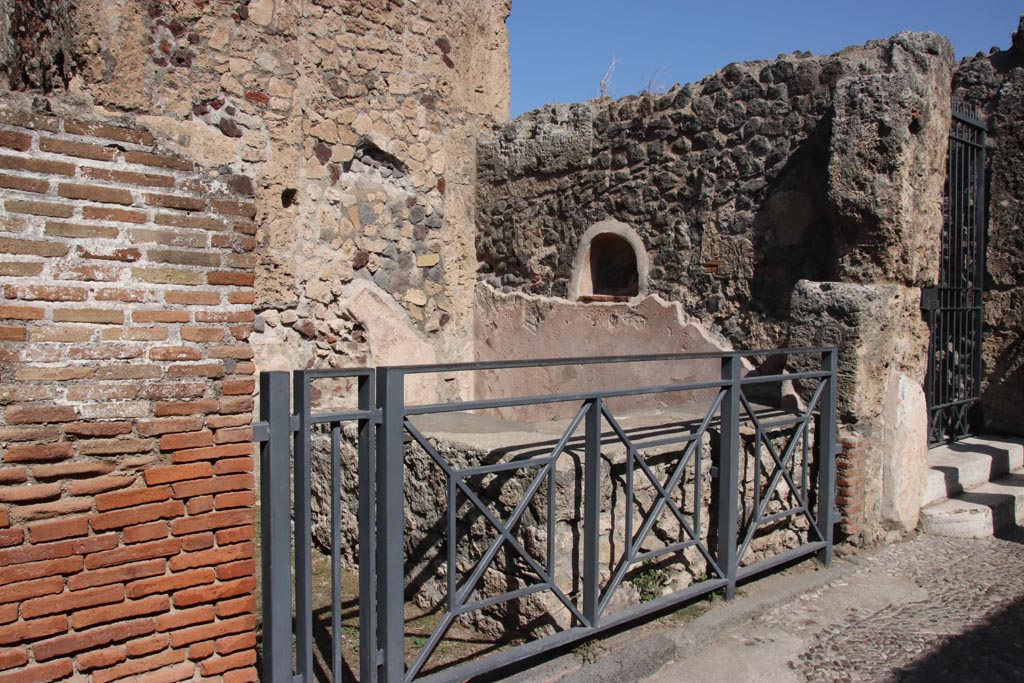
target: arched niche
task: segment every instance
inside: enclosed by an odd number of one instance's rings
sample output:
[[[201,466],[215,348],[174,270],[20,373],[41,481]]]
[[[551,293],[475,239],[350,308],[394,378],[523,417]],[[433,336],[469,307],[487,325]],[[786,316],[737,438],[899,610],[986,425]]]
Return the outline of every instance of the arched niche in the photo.
[[[638,234],[626,224],[615,220],[606,220],[592,225],[581,237],[574,262],[569,294],[571,299],[598,301],[626,301],[647,294],[649,263],[647,252]]]

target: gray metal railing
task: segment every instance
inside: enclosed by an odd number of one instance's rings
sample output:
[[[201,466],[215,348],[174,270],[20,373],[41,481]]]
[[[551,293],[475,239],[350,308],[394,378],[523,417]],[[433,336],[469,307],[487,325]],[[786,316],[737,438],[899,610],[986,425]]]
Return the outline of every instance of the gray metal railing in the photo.
[[[260,419],[253,432],[260,444],[262,548],[262,670],[264,683],[310,683],[322,679],[341,682],[349,664],[342,659],[341,504],[358,505],[358,589],[359,621],[358,670],[361,683],[463,680],[504,667],[719,589],[731,600],[738,581],[812,553],[827,565],[832,559],[836,440],[836,352],[833,347],[705,354],[675,354],[305,371],[289,373],[261,372]],[[415,375],[628,363],[673,365],[712,360],[721,362],[719,378],[659,385],[411,405],[406,403],[406,379]],[[578,403],[563,433],[542,448],[511,459],[476,464],[452,462],[413,420],[442,413],[472,413],[519,406]],[[442,549],[438,551],[444,598],[436,607],[436,622],[409,662],[406,657],[408,541],[406,486],[407,461],[414,449],[444,477],[444,498],[437,501]],[[477,658],[423,672],[448,632],[462,617],[545,592],[569,620],[560,631]],[[330,644],[315,672],[311,548],[311,433],[320,425],[330,430]],[[611,399],[699,391],[711,396],[696,419],[647,436],[626,430],[607,402]],[[613,599],[630,572],[664,556],[677,557],[691,549],[707,571],[687,587],[639,604],[612,610]],[[559,462],[571,451],[579,453],[580,523],[575,528],[579,580],[573,590],[560,585],[556,567],[556,482]],[[602,460],[612,446],[623,450],[624,544],[617,557],[601,559],[602,489]],[[341,412],[312,413],[310,383],[321,378],[356,382],[358,408]],[[517,475],[525,486],[503,520],[472,485],[473,479]],[[801,382],[804,406],[766,414],[747,394],[752,386]],[[755,536],[795,518],[806,536],[798,545],[748,562]],[[502,592],[481,590],[481,581],[503,549],[536,580]],[[489,535],[480,545],[475,562],[459,554],[460,496]],[[342,501],[341,449],[345,438],[356,442],[358,487],[355,501]],[[744,358],[795,362],[796,371],[742,375]],[[677,540],[648,544],[651,531],[665,513],[679,526]],[[529,550],[516,532],[529,523],[542,526],[543,550]],[[645,450],[678,446],[656,467],[643,456]],[[644,485],[647,509],[633,520],[639,481]],[[716,445],[712,466],[703,461],[712,438]],[[676,494],[689,501],[688,514],[675,499]],[[356,427],[343,435],[345,423]]]

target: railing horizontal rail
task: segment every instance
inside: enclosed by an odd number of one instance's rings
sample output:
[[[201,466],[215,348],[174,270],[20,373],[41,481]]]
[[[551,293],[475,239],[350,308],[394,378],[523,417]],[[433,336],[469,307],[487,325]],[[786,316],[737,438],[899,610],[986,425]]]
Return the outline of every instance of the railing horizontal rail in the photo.
[[[315,683],[313,648],[326,641],[325,671],[338,681],[343,667],[341,599],[342,541],[341,512],[355,491],[342,488],[342,462],[357,448],[360,683],[450,682],[484,674],[721,589],[731,600],[738,580],[811,553],[829,563],[832,543],[837,372],[835,348],[809,347],[714,353],[660,354],[298,371],[293,377],[291,407],[286,373],[261,374],[261,419],[253,429],[261,446],[264,537],[264,683]],[[636,363],[699,363],[699,373],[709,374],[708,361],[719,363],[718,376],[693,381],[605,388],[592,379],[578,391],[418,404],[407,404],[405,379],[411,375]],[[433,661],[450,629],[511,600],[560,613],[554,634],[451,665]],[[427,420],[429,415],[466,413],[466,420],[487,420],[473,411],[568,403],[579,405],[530,443],[500,443],[489,430],[478,445],[471,427],[455,441],[440,439],[450,420]],[[312,621],[311,517],[314,462],[329,463],[329,508],[331,587],[328,640],[315,636]],[[407,660],[406,606],[418,581],[430,581],[433,620],[410,664]],[[324,379],[357,379],[359,408],[314,411],[312,383]],[[701,400],[670,399],[695,408],[622,419],[626,405],[606,400],[709,391]],[[680,567],[681,589],[637,604],[639,572],[666,565]],[[755,387],[796,381],[807,404],[798,411],[752,402]],[[426,493],[432,508],[424,518],[410,523],[407,485]],[[792,538],[768,550],[758,539],[755,562],[744,558],[753,540],[773,534],[779,522]],[[406,561],[433,563],[429,572],[413,578]],[[331,396],[356,383],[334,385]],[[619,537],[609,541],[607,523]],[[783,365],[769,359],[790,356]],[[619,590],[633,581],[633,593]]]

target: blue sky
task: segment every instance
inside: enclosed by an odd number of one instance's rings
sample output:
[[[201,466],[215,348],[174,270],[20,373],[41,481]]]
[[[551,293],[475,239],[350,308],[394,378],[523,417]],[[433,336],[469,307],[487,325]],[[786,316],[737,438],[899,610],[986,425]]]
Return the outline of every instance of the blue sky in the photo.
[[[513,0],[508,26],[511,40],[512,116],[551,102],[577,102],[599,96],[599,85],[614,57],[618,61],[611,86],[617,98],[641,91],[650,83],[666,89],[675,83],[693,82],[731,62],[770,58],[798,50],[826,54],[873,39],[888,37],[902,30],[928,30],[950,37],[960,57],[997,46],[1006,48],[1024,10],[1023,0],[759,0]]]

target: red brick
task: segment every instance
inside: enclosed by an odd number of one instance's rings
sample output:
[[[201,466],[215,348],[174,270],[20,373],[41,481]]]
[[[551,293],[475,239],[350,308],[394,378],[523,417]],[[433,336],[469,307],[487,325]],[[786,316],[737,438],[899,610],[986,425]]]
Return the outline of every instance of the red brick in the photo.
[[[216,411],[218,404],[217,400],[208,399],[203,400],[180,402],[157,402],[155,408],[154,413],[155,417],[200,415]]]
[[[52,681],[64,680],[73,674],[73,663],[71,659],[63,659],[52,662],[28,666],[9,673],[0,673],[0,683],[48,683]]]
[[[39,147],[42,151],[77,157],[106,161],[110,161],[117,157],[118,149],[113,146],[103,146],[54,138],[47,136],[40,136]]]
[[[176,572],[186,569],[201,567],[210,567],[228,563],[239,560],[252,559],[254,550],[253,543],[249,542],[192,553],[185,553],[173,557],[170,561],[171,572]]]
[[[35,326],[32,330],[32,342],[87,342],[92,340],[96,328],[89,326],[67,325],[49,325],[45,326]]]
[[[122,365],[103,367],[98,369],[96,377],[100,381],[116,380],[156,379],[162,375],[160,366],[151,364],[132,364],[130,365]]]
[[[196,381],[189,382],[181,381],[174,382],[150,383],[142,388],[141,397],[150,400],[194,399],[204,396],[209,388],[209,383]]]
[[[204,211],[206,208],[206,200],[201,198],[185,196],[164,194],[146,193],[144,199],[147,205],[186,211]]]
[[[256,579],[252,577],[247,577],[239,580],[217,584],[213,586],[202,586],[198,588],[189,588],[174,594],[174,606],[180,608],[211,602],[219,602],[228,598],[233,598],[242,595],[251,595],[256,588]]]
[[[181,537],[182,545],[182,550],[186,552],[191,552],[209,549],[213,547],[214,543],[214,533],[206,532]]]
[[[83,367],[55,367],[51,368],[43,367],[23,367],[18,369],[16,376],[17,379],[27,381],[66,381],[80,379],[87,379],[95,376],[95,369]]]
[[[243,457],[241,458],[235,458],[223,459],[216,462],[214,466],[214,471],[216,475],[229,474],[247,472],[252,472],[254,467],[253,458],[249,457]]]
[[[189,291],[167,291],[164,295],[164,300],[170,304],[182,305],[213,306],[220,305],[221,301],[221,296],[220,292],[200,291],[193,292]]]
[[[208,676],[218,675],[230,670],[254,665],[256,661],[256,653],[254,647],[244,651],[238,652],[229,656],[220,656],[211,658],[201,662],[200,669],[203,675]]]
[[[16,510],[17,517],[22,521],[30,521],[53,518],[86,511],[92,507],[92,499],[71,497],[63,497],[52,502],[30,505],[19,506]]]
[[[203,425],[203,417],[182,417],[180,418],[163,418],[139,420],[137,424],[138,433],[145,436],[152,436],[176,432],[198,431]],[[150,484],[165,483],[158,480],[160,475],[147,473],[147,480]]]
[[[246,412],[251,412],[254,407],[254,400],[252,396],[231,396],[222,398],[219,404],[219,412],[223,414],[230,414]]]
[[[134,657],[139,657],[148,654],[161,651],[166,649],[170,643],[170,639],[169,635],[160,633],[146,638],[129,641],[126,646],[129,656]],[[162,617],[157,617],[157,624],[158,623]]]
[[[254,612],[256,608],[256,598],[253,591],[249,591],[246,595],[222,601],[217,604],[217,616],[222,619],[244,614],[250,614]],[[251,582],[254,591],[255,589],[255,579],[244,579]]]
[[[174,498],[185,498],[203,495],[208,495],[228,491],[239,491],[252,490],[254,486],[254,477],[250,474],[237,474],[239,475],[221,476],[202,480],[176,483],[171,486],[171,491]]]
[[[231,444],[179,451],[175,452],[172,457],[174,462],[179,463],[192,462],[202,460],[216,460],[223,458],[242,456],[251,456],[253,452],[253,445],[246,443],[241,443],[237,444]]]
[[[167,650],[150,656],[129,660],[124,664],[94,673],[92,679],[93,683],[106,683],[130,676],[146,675],[135,680],[143,680],[147,682],[162,683],[169,681],[179,681],[184,679],[178,678],[163,678],[165,672],[175,670],[174,666],[184,660],[186,654],[181,650]],[[195,673],[195,665],[188,664],[189,667],[193,667],[186,678],[191,678]]]
[[[60,218],[70,218],[75,211],[71,205],[29,200],[20,200],[8,199],[4,202],[4,206],[9,212],[40,216]]]
[[[253,218],[256,214],[256,208],[254,202],[241,202],[226,200],[215,200],[210,203],[213,210],[221,214],[233,216],[238,216],[246,218]]]
[[[64,256],[69,250],[69,245],[64,242],[32,240],[0,237],[0,252],[11,254],[50,257]]]
[[[134,200],[130,191],[123,189],[106,186],[71,183],[61,183],[58,188],[59,196],[70,199],[119,204],[127,206],[132,204]]]
[[[122,547],[113,550],[91,554],[86,559],[86,568],[91,569],[98,569],[117,565],[133,563],[160,557],[168,557],[177,555],[180,551],[180,543],[177,538],[163,540]]]
[[[168,500],[170,496],[170,489],[166,486],[139,488],[97,496],[96,503],[97,509],[101,512],[149,503],[160,502]]]
[[[168,346],[164,347],[153,347],[149,349],[148,356],[151,360],[158,361],[181,361],[198,360],[202,358],[202,353],[198,348],[189,346]]]
[[[90,282],[116,282],[120,280],[125,269],[119,266],[91,264],[87,265],[58,265],[52,271],[54,278],[60,280],[70,280]]]
[[[225,330],[221,327],[209,327],[183,326],[181,329],[181,340],[200,343],[216,343],[224,340]]]
[[[168,526],[165,521],[155,521],[125,528],[123,532],[124,543],[131,544],[166,538],[169,534]]]
[[[193,162],[178,158],[166,155],[137,151],[126,151],[124,154],[124,160],[130,164],[136,164],[182,171],[193,171]]]
[[[5,295],[9,298],[18,298],[26,300],[63,301],[74,301],[79,302],[84,301],[88,298],[89,290],[82,287],[38,285],[15,286],[9,285],[5,287]]]
[[[225,528],[251,524],[253,520],[252,510],[242,509],[196,515],[174,520],[171,524],[171,532],[178,536]]]
[[[71,458],[74,454],[72,444],[67,442],[47,444],[33,444],[13,446],[9,447],[3,458],[4,462],[52,462]]]
[[[138,453],[144,453],[153,449],[156,442],[152,439],[114,438],[110,439],[95,439],[78,442],[78,450],[80,454],[109,455],[114,455]]]
[[[37,579],[52,580],[63,583],[59,578],[49,578],[81,571],[83,564],[83,558],[78,556],[45,561],[14,565],[7,567],[0,567],[0,585],[5,587],[0,593],[0,602],[10,601],[12,596],[17,592],[14,586],[8,585],[20,582],[32,582],[32,590],[44,591],[42,582],[38,586],[33,581]],[[46,592],[22,594],[21,598],[47,594]],[[25,584],[27,591],[29,584]]]
[[[4,385],[0,384],[0,404],[21,403],[48,400],[52,400],[57,396],[56,387],[36,384],[28,385],[21,383],[17,384],[8,384]]]
[[[11,131],[0,131],[0,147],[22,151],[27,151],[31,148],[32,136],[29,134]]]
[[[140,323],[180,323],[189,321],[189,313],[185,311],[147,310],[136,310],[131,313],[133,322]]]
[[[222,393],[225,395],[251,395],[255,390],[255,380],[247,378],[245,379],[223,380],[222,384]]]
[[[44,266],[42,263],[17,261],[5,261],[0,263],[0,276],[5,277],[33,277],[41,274]]]
[[[18,603],[30,599],[60,593],[64,586],[64,580],[58,576],[49,577],[5,585],[0,592],[0,603]]]
[[[246,492],[224,493],[220,494],[215,497],[215,507],[219,510],[223,510],[244,507],[252,508],[255,504],[255,495],[254,491],[244,491]]]
[[[49,175],[58,175],[71,176],[75,174],[76,166],[72,163],[31,158],[23,156],[12,156],[0,155],[0,168],[12,170],[20,170]]]
[[[232,271],[215,271],[207,274],[207,281],[209,285],[252,287],[254,283],[255,274],[251,273]]]
[[[124,324],[124,311],[120,310],[84,308],[65,309],[59,308],[53,310],[53,322],[70,322],[104,324]]]
[[[259,679],[257,671],[255,667],[246,667],[246,668],[234,670],[224,673],[222,683],[257,683]]]
[[[0,341],[27,341],[27,328],[24,326],[0,326]]]
[[[0,503],[10,503],[19,504],[39,502],[56,498],[60,496],[61,492],[61,488],[60,484],[29,484],[31,485],[13,486],[0,488]]]
[[[215,571],[211,568],[202,568],[189,571],[176,571],[170,575],[144,579],[131,583],[127,587],[127,594],[129,598],[135,599],[158,593],[166,594],[186,588],[209,585],[215,581]]]
[[[24,543],[24,530],[19,528],[15,528],[13,529],[4,529],[0,530],[0,548],[4,548],[18,546]]]
[[[24,467],[12,467],[0,468],[0,484],[7,485],[21,483],[27,481],[28,468]],[[211,472],[212,475],[212,467]]]
[[[212,622],[215,618],[215,607],[210,604],[188,609],[179,610],[157,617],[157,630],[162,632],[176,630],[187,627]]]
[[[75,537],[86,536],[89,530],[89,521],[87,516],[75,517],[35,523],[29,526],[29,532],[30,538],[33,543],[47,542]]]
[[[163,484],[210,477],[213,473],[213,468],[209,463],[203,462],[150,469],[144,473],[147,483],[151,485]]]
[[[255,301],[255,294],[251,291],[234,291],[229,293],[228,299],[228,303],[233,304],[253,304]]]
[[[94,650],[133,638],[152,634],[155,629],[154,619],[144,618],[105,626],[69,634],[38,643],[32,648],[37,660],[45,660],[69,654],[90,650]]]
[[[172,647],[179,647],[202,641],[213,640],[218,637],[255,629],[255,617],[251,615],[245,615],[231,619],[219,621],[212,624],[201,625],[173,632],[171,636]]]
[[[33,563],[46,560],[55,560],[76,555],[87,554],[111,549],[117,546],[119,540],[115,534],[104,534],[81,539],[74,539],[45,543],[37,543],[19,548],[0,551],[0,567],[28,563]]]
[[[45,316],[45,309],[36,307],[7,305],[5,306],[0,306],[0,319],[37,320],[42,320]]]
[[[92,220],[122,222],[123,223],[144,224],[148,219],[147,214],[143,211],[131,209],[126,209],[103,206],[87,205],[82,208],[82,214],[83,218]]]
[[[125,598],[124,585],[117,584],[82,590],[72,593],[67,592],[25,601],[22,605],[22,615],[26,620],[51,614],[66,613],[94,606],[122,602]]]
[[[64,124],[65,133],[85,136],[96,137],[139,145],[149,146],[154,144],[154,139],[151,133],[145,130],[140,130],[132,128],[114,126],[98,122],[88,122],[67,120]]]
[[[98,238],[107,239],[117,238],[120,233],[117,227],[89,225],[51,221],[47,221],[43,233],[48,236],[73,238],[88,239]]]
[[[207,417],[206,424],[212,429],[220,429],[224,428],[250,425],[252,421],[252,417],[243,414],[223,415],[211,415]]]
[[[115,646],[95,651],[82,653],[77,656],[75,660],[78,666],[79,671],[88,671],[99,668],[104,668],[109,667],[124,661],[127,657],[126,649],[122,646]]]
[[[241,633],[236,635],[227,636],[220,638],[216,641],[216,647],[218,654],[225,655],[240,651],[246,649],[255,648],[256,644],[256,638],[254,633]]]
[[[246,442],[252,443],[253,439],[252,429],[249,425],[245,427],[241,427],[217,430],[214,441],[218,444]]]
[[[0,671],[22,666],[28,662],[28,650],[23,646],[19,647],[0,649]]]
[[[167,502],[136,506],[129,509],[117,510],[112,512],[96,514],[91,517],[91,523],[94,530],[99,531],[122,528],[126,526],[133,526],[160,519],[169,519],[185,515],[184,505],[179,501],[169,501]]]
[[[167,376],[172,378],[189,377],[195,377],[218,378],[224,375],[225,371],[222,363],[193,363],[191,364],[173,364],[168,367]]]
[[[127,601],[118,604],[83,611],[71,616],[71,624],[77,630],[88,628],[98,625],[143,616],[154,615],[167,612],[170,608],[170,599],[164,595],[155,595],[141,600]]]
[[[5,625],[13,622],[18,619],[18,612],[19,604],[10,603],[12,604],[0,605],[0,625]]]
[[[66,398],[70,401],[88,401],[134,399],[137,395],[139,389],[133,385],[80,385],[68,388]]]
[[[4,528],[10,525],[8,509],[6,508],[0,508],[0,528]]]
[[[79,417],[75,408],[68,406],[49,405],[45,404],[25,404],[8,407],[5,413],[7,424],[31,424],[76,421]]]
[[[203,641],[191,645],[188,649],[189,658],[193,661],[197,661],[208,658],[214,654],[215,650],[215,643],[212,641]]]
[[[26,621],[22,621],[6,626],[0,627],[0,645],[7,645],[24,643],[67,631],[68,624],[67,617],[60,615]]]
[[[213,433],[207,430],[194,432],[166,434],[160,438],[160,447],[162,451],[171,451],[208,446],[213,444]]]
[[[227,225],[222,220],[206,216],[201,216],[186,214],[170,214],[158,213],[153,221],[158,225],[198,229],[213,231],[223,231],[227,229]]]
[[[186,506],[187,510],[190,515],[199,515],[214,510],[214,501],[213,496],[202,496],[188,500]]]
[[[136,480],[134,476],[118,475],[112,475],[112,476],[92,478],[73,482],[68,492],[74,496],[80,496],[94,495],[105,492],[124,488],[132,485]]]
[[[74,591],[92,587],[117,583],[125,583],[145,578],[162,575],[166,569],[166,559],[154,559],[132,564],[79,573],[69,577],[67,583],[70,590]]]
[[[0,174],[0,188],[43,194],[49,192],[49,182],[45,180],[15,176]]]
[[[221,565],[217,567],[217,578],[221,581],[230,581],[233,579],[241,579],[245,577],[252,577],[256,571],[256,561],[250,559]]]

